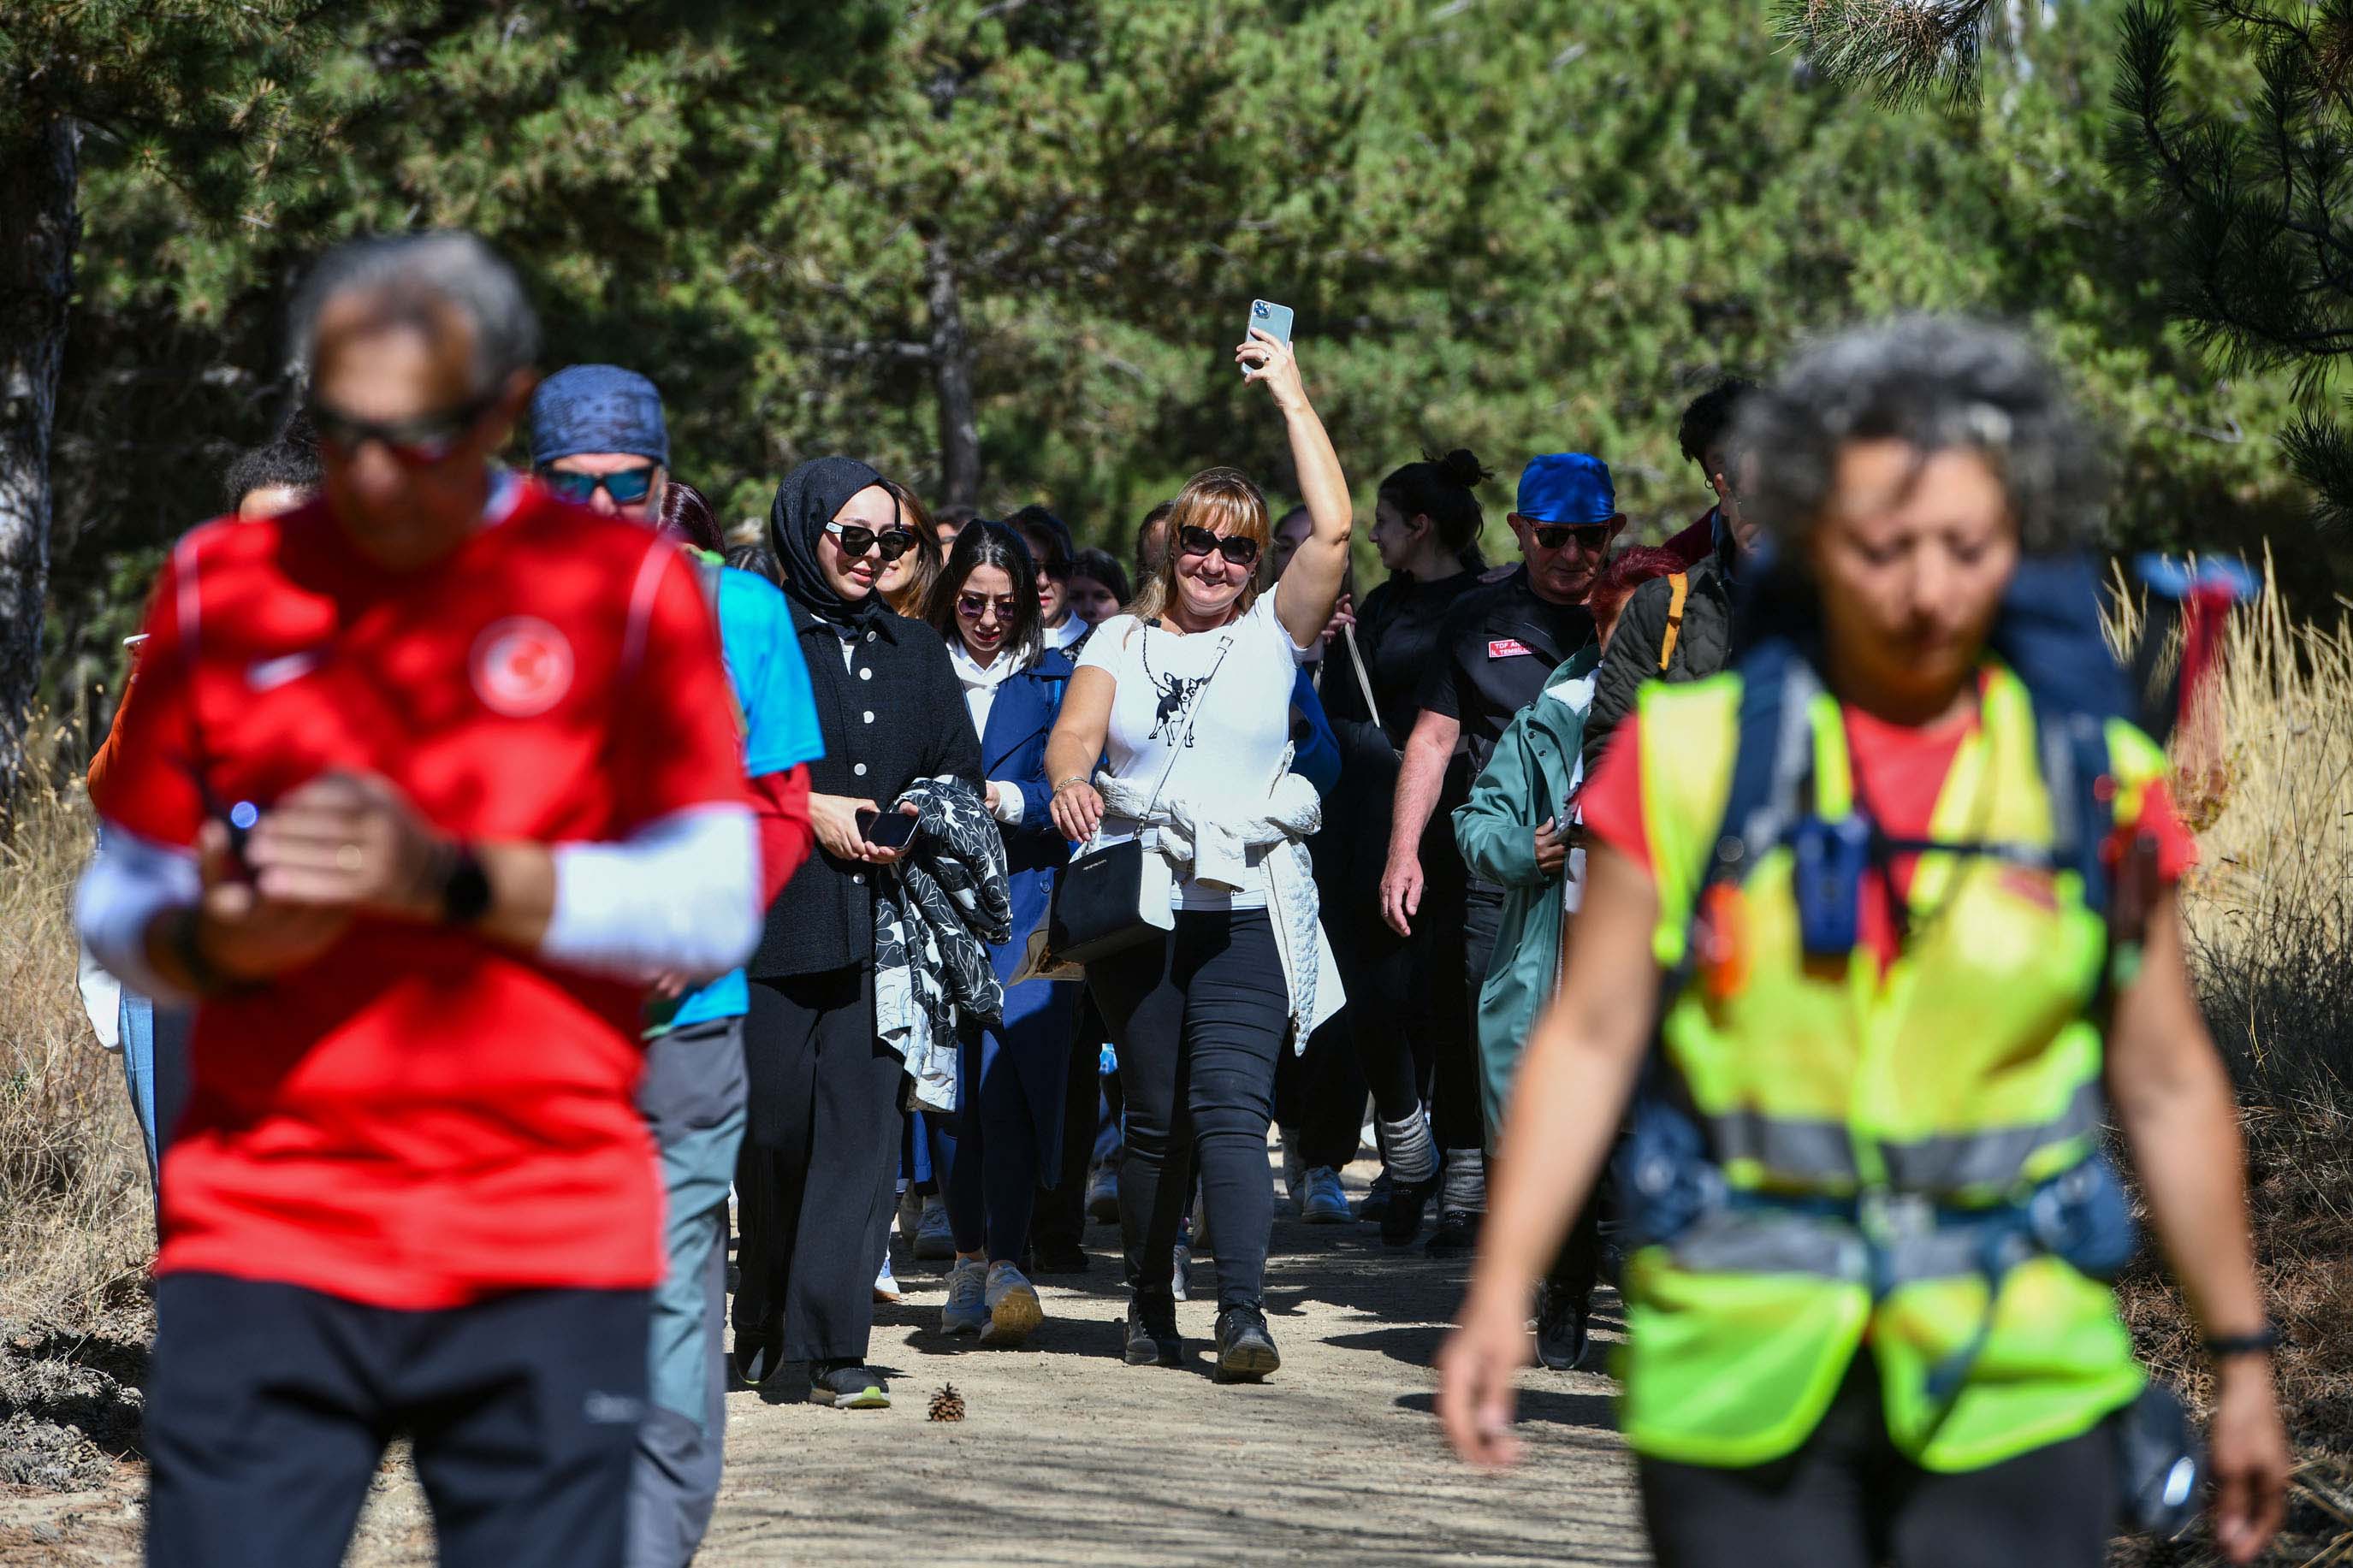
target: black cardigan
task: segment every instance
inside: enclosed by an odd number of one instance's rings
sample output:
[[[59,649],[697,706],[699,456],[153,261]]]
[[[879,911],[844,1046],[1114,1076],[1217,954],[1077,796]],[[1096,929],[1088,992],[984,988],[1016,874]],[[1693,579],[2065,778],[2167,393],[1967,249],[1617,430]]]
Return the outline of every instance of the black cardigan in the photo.
[[[857,637],[846,668],[840,634],[794,603],[791,618],[811,680],[826,755],[809,765],[813,793],[872,799],[886,809],[898,794],[918,779],[949,774],[981,788],[981,750],[944,641],[923,623],[879,610]],[[763,938],[746,969],[758,979],[807,973],[871,962],[874,931],[872,879],[879,868],[835,858],[818,846],[768,910]]]

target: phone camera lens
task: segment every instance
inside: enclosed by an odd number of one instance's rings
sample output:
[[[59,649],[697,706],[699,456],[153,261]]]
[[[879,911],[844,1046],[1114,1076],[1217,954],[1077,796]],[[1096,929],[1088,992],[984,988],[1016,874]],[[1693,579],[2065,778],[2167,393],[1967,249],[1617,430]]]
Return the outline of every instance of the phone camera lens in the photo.
[[[1254,317],[1263,320],[1268,314],[1267,308],[1263,301],[1254,301],[1252,310]]]

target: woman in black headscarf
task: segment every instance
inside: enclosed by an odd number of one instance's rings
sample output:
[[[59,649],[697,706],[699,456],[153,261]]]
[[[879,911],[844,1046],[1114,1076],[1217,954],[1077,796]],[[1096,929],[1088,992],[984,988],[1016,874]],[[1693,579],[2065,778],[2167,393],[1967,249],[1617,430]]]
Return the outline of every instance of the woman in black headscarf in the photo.
[[[887,1383],[864,1363],[901,1139],[901,1058],[877,1037],[873,998],[874,878],[903,851],[871,843],[860,820],[920,779],[951,775],[980,789],[981,752],[963,705],[945,645],[929,626],[890,612],[873,590],[878,574],[916,542],[881,477],[862,462],[832,457],[801,464],[784,479],[770,510],[769,541],[814,691],[826,755],[811,765],[810,813],[818,847],[772,906],[762,942],[751,962],[746,1046],[751,1111],[737,1177],[740,1281],[733,1310],[737,1371],[756,1385],[785,1362],[809,1361],[813,1400],[852,1409],[887,1406]]]

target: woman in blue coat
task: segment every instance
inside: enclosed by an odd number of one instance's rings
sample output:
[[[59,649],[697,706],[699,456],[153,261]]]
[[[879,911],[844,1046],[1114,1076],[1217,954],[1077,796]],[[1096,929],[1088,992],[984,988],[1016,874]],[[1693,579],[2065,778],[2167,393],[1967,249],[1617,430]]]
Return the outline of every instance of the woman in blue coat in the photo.
[[[987,801],[1003,834],[1011,894],[1011,940],[991,950],[996,974],[1007,985],[1002,1023],[966,1039],[956,1137],[944,1186],[958,1256],[950,1272],[942,1330],[952,1334],[976,1333],[987,1345],[1018,1345],[1043,1318],[1038,1294],[1018,1268],[1040,1178],[1058,1170],[1075,984],[1038,981],[1011,985],[1030,932],[1044,917],[1069,847],[1050,819],[1043,755],[1073,666],[1065,652],[1046,647],[1033,564],[1020,536],[1003,524],[976,521],[959,534],[927,605],[927,619],[947,642],[981,748]]]

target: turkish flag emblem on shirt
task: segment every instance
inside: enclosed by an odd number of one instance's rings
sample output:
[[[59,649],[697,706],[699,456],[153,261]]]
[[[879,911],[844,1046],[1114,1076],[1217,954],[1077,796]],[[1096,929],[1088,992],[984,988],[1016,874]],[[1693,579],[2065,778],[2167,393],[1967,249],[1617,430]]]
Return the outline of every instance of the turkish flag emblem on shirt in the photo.
[[[470,663],[473,686],[487,707],[509,718],[530,718],[547,711],[565,694],[573,679],[574,661],[569,644],[558,628],[543,620],[528,616],[504,618],[485,628],[476,640]]]
[[[1492,659],[1517,657],[1533,656],[1533,650],[1518,640],[1507,638],[1492,640],[1487,645],[1488,657]]]

